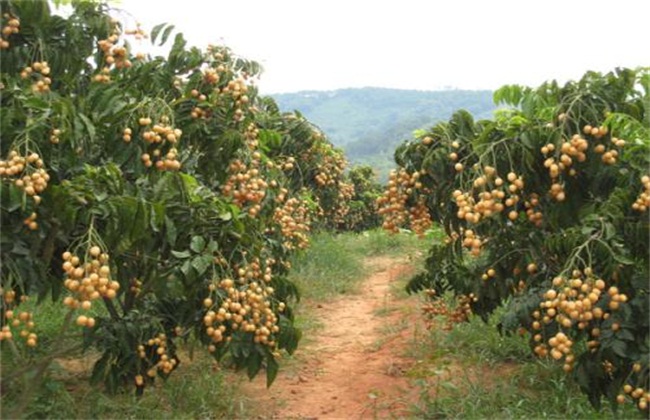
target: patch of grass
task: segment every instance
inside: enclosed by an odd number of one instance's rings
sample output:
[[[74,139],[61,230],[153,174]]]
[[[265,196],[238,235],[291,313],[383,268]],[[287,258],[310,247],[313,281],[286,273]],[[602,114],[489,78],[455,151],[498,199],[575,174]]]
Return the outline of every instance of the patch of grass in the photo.
[[[329,233],[321,233],[312,238],[311,246],[305,252],[297,256],[292,262],[292,270],[289,278],[296,283],[303,298],[321,301],[329,299],[341,294],[351,293],[355,288],[357,280],[362,277],[362,267],[354,255],[350,252],[344,242],[349,241],[350,237],[346,235],[336,235]]]
[[[418,253],[425,253],[432,239],[438,236],[438,230],[433,230],[423,238],[419,238],[415,235],[406,231],[399,234],[391,234],[381,230],[373,230],[358,234],[356,239],[358,243],[354,249],[363,256],[390,255],[394,256],[397,255],[402,256],[404,255],[413,256]]]
[[[380,230],[374,230],[357,234],[353,233],[344,233],[336,234],[328,232],[322,232],[315,235],[311,238],[311,246],[303,253],[297,256],[292,262],[292,271],[290,277],[298,286],[304,298],[319,301],[328,300],[343,294],[354,293],[359,282],[364,278],[366,271],[363,265],[363,259],[370,256],[387,255],[409,255],[414,259],[422,256],[430,242],[427,238],[420,240],[415,235],[407,233],[392,235]]]
[[[618,413],[614,413],[606,406],[600,412],[593,408],[575,385],[571,383],[562,370],[547,363],[531,363],[510,374],[501,375],[498,369],[491,373],[489,378],[466,375],[453,382],[449,381],[445,382],[426,380],[419,380],[422,400],[421,404],[414,414],[419,418],[456,418],[483,419],[487,418],[514,419],[545,418],[552,419],[609,419],[613,418],[628,419],[640,419],[645,418],[630,405],[619,407]]]
[[[548,360],[540,360],[532,357],[525,338],[518,336],[501,336],[494,326],[499,317],[496,313],[486,324],[476,317],[469,322],[457,325],[450,333],[434,329],[414,343],[411,352],[419,361],[409,373],[420,388],[421,401],[413,414],[419,418],[467,418],[472,419],[499,418],[604,419],[608,418],[635,419],[644,417],[629,404],[618,407],[616,414],[606,405],[598,412],[589,403],[587,398],[563,371],[560,365]]]

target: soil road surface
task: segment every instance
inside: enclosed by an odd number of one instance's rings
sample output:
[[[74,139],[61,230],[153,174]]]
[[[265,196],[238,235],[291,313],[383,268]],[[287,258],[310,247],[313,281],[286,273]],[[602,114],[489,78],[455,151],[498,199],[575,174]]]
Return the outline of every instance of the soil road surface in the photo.
[[[413,362],[406,354],[409,343],[423,328],[419,320],[417,297],[397,298],[392,293],[398,289],[397,281],[412,273],[412,265],[403,259],[383,256],[367,259],[366,264],[368,276],[360,285],[358,293],[343,296],[329,302],[315,305],[309,312],[323,325],[303,342],[295,354],[295,362],[283,367],[270,390],[265,388],[265,375],[261,374],[253,381],[243,385],[244,391],[254,402],[254,406],[262,419],[333,419],[398,418],[408,416],[408,410],[417,400],[416,392],[404,375]]]

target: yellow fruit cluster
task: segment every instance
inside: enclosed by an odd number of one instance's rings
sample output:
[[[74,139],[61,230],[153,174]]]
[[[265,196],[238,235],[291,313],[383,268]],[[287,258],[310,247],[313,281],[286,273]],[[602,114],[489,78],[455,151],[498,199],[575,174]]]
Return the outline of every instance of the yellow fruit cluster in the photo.
[[[142,23],[137,22],[136,25],[136,29],[125,30],[124,33],[126,35],[134,36],[135,39],[139,41],[148,38],[148,34],[142,29],[141,24]]]
[[[259,134],[259,130],[254,123],[250,123],[247,127],[244,134],[246,145],[249,151],[254,152],[258,150],[259,146],[259,142],[258,138]],[[270,166],[272,163],[270,160],[269,162]]]
[[[304,249],[308,247],[309,243],[309,235],[311,221],[309,209],[302,200],[292,196],[282,206],[275,209],[273,217],[274,222],[278,224],[282,235],[284,239],[283,243],[284,247],[290,250],[295,249]],[[270,228],[271,232],[275,228]]]
[[[170,125],[168,116],[161,116],[159,123],[153,124],[151,117],[140,117],[137,124],[142,128],[141,137],[150,149],[150,153],[144,153],[140,156],[144,166],[148,168],[152,166],[159,170],[169,170],[176,171],[181,168],[181,164],[178,160],[178,151],[175,147],[183,134],[181,130]],[[128,143],[131,141],[132,131],[128,126],[123,131],[122,139]],[[169,147],[166,153],[162,152],[165,147]]]
[[[137,349],[138,356],[142,359],[146,359],[146,346],[153,350],[159,358],[157,363],[149,368],[146,375],[152,378],[156,376],[158,370],[165,374],[168,374],[177,367],[177,359],[169,357],[167,350],[167,338],[165,334],[161,333],[155,337],[150,339],[145,343],[138,346]],[[142,375],[136,375],[135,380],[137,386],[142,386],[144,382]]]
[[[230,175],[226,182],[222,188],[222,192],[228,197],[232,197],[235,204],[241,208],[251,204],[251,206],[248,210],[249,216],[256,216],[261,210],[261,204],[266,195],[268,184],[261,175],[260,167],[261,165],[261,154],[256,152],[251,155],[250,166],[238,159],[234,160],[229,166]]]
[[[37,217],[37,213],[33,212],[28,217],[24,219],[23,224],[29,229],[33,231],[34,230],[38,229],[38,222],[36,221]]]
[[[210,59],[218,60],[214,62],[208,67],[202,70],[203,75],[202,80],[203,84],[209,86],[212,92],[216,93],[215,100],[224,104],[226,103],[234,105],[233,118],[235,122],[242,122],[245,118],[245,113],[250,101],[248,94],[249,88],[247,81],[248,75],[244,72],[237,74],[230,68],[223,63],[224,58],[228,55],[227,48],[208,46],[208,55]],[[209,118],[211,114],[211,110],[205,110],[196,105],[191,112],[192,118]],[[208,97],[197,89],[191,89],[190,95],[202,102],[206,101]]]
[[[425,233],[433,224],[429,213],[428,207],[426,203],[426,198],[423,196],[419,196],[416,205],[410,208],[409,213],[410,227],[413,232],[419,237],[423,237]]]
[[[437,298],[435,290],[427,289],[425,292],[430,300],[422,307],[422,311],[427,320],[427,328],[431,329],[435,327],[436,318],[443,317],[445,322],[442,329],[446,331],[452,330],[454,325],[468,320],[472,313],[471,307],[471,303],[478,300],[476,296],[472,293],[468,295],[459,295],[456,299],[456,305],[451,309],[443,298]]]
[[[267,258],[263,265],[259,257],[253,258],[249,264],[240,267],[236,265],[234,267],[236,274],[237,282],[242,285],[254,279],[268,283],[272,280],[272,268],[276,263],[275,259],[271,258]]]
[[[63,304],[73,309],[81,308],[88,311],[92,305],[92,301],[102,298],[114,299],[121,285],[110,278],[109,255],[96,245],[88,247],[84,260],[68,251],[62,254],[63,261],[62,268],[66,275],[64,285],[72,294],[63,299]],[[81,314],[77,319],[77,324],[81,326],[93,327],[96,319]]]
[[[643,186],[643,190],[632,205],[632,208],[636,211],[643,212],[647,211],[650,207],[650,176],[645,175],[641,178],[641,182]]]
[[[295,158],[292,156],[288,156],[280,165],[281,169],[287,172],[288,172],[292,171],[295,167]]]
[[[336,184],[341,177],[346,167],[347,163],[343,155],[336,153],[329,153],[328,147],[332,147],[319,140],[312,148],[308,150],[306,154],[301,157],[305,161],[318,161],[317,173],[314,178],[316,183],[319,187],[324,187],[336,185]],[[320,159],[313,159],[315,155],[320,157]],[[321,138],[320,134],[316,134],[317,138]]]
[[[258,259],[246,267],[241,267],[236,270],[238,275],[237,281],[230,278],[223,279],[211,287],[211,292],[217,288],[226,292],[226,296],[217,307],[212,298],[208,297],[203,302],[207,310],[203,319],[207,335],[211,337],[214,345],[208,349],[212,352],[216,349],[215,345],[223,341],[229,341],[230,337],[225,334],[227,330],[247,332],[254,335],[254,341],[274,349],[277,344],[274,337],[279,331],[278,319],[271,307],[271,300],[274,290],[265,284],[271,281],[271,268],[273,261],[267,261],[266,267],[263,271]],[[280,311],[285,305],[280,303]],[[237,283],[243,286],[237,288]]]
[[[532,193],[524,203],[524,207],[526,208],[526,213],[528,220],[532,223],[537,227],[541,227],[543,220],[543,213],[539,209],[539,197],[536,193]],[[511,220],[515,220],[517,218],[510,218],[510,214],[509,217]]]
[[[132,64],[128,57],[129,56],[128,51],[125,46],[116,45],[120,38],[116,30],[106,39],[98,41],[98,46],[104,56],[105,65],[104,69],[110,69],[111,65],[118,69],[126,68],[130,68]],[[110,81],[110,77],[106,80],[95,80],[98,81]]]
[[[463,246],[469,249],[471,255],[476,256],[480,255],[483,244],[486,242],[480,238],[472,229],[463,230],[463,243],[462,241]]]
[[[193,119],[197,119],[201,118],[204,119],[208,118],[209,112],[205,111],[201,108],[197,106],[193,108],[191,112],[191,116]]]
[[[104,66],[100,69],[99,73],[94,76],[92,80],[98,83],[109,83],[111,79],[110,73],[112,65],[118,68],[128,68],[132,66],[132,64],[128,58],[128,52],[125,47],[117,45],[119,38],[119,30],[116,24],[111,34],[107,39],[99,40],[97,44],[104,57]]]
[[[486,281],[490,279],[490,278],[494,278],[496,275],[496,270],[493,268],[488,268],[485,273],[482,274],[481,279],[484,281]]]
[[[614,149],[607,150],[607,147],[603,144],[598,144],[594,146],[594,152],[598,154],[602,154],[601,160],[606,164],[610,165],[616,163],[619,154],[618,150]],[[600,139],[609,133],[606,126],[597,127],[593,127],[590,125],[586,125],[582,128],[584,134],[593,136],[596,139]],[[614,137],[611,137],[610,140],[613,146],[620,148],[624,147],[626,143],[625,140]]]
[[[259,143],[257,136],[259,132],[254,124],[250,124],[245,134],[248,151],[251,152],[245,157],[249,160],[248,164],[240,159],[236,159],[231,162],[228,168],[230,175],[222,187],[222,193],[228,197],[232,197],[235,204],[242,209],[249,205],[247,212],[252,217],[257,216],[262,208],[262,202],[266,196],[269,185],[263,176],[262,171],[263,167],[262,160],[262,154],[257,150]],[[269,161],[267,166],[272,167],[273,163]]]
[[[319,216],[332,221],[336,224],[340,224],[345,223],[345,219],[349,212],[349,201],[353,198],[355,193],[353,184],[343,182],[342,179],[347,163],[343,154],[327,142],[320,131],[313,129],[312,136],[314,141],[313,145],[299,156],[299,159],[304,162],[317,162],[314,172],[314,181],[317,187],[316,196],[316,200],[320,207],[318,213]],[[327,203],[326,209],[322,207],[321,197],[318,190],[323,189],[327,191],[332,188],[336,189],[336,197],[334,203]]]
[[[135,278],[131,280],[129,287],[129,292],[135,296],[139,295],[141,293],[142,289],[142,281],[138,279]]]
[[[633,401],[640,410],[644,411],[648,410],[648,404],[650,401],[650,390],[644,388],[639,386],[635,387],[630,384],[625,384],[622,389],[625,394],[619,394],[616,399],[619,404],[622,404],[626,402],[628,397]],[[642,365],[639,363],[634,363],[632,370],[633,372],[638,374],[642,369]]]
[[[315,180],[317,185],[321,187],[334,184],[337,181],[328,174],[324,172],[319,172],[319,173],[315,175]]]
[[[3,296],[3,299],[6,305],[11,305],[15,303],[16,293],[14,290],[9,290],[5,291],[1,286],[0,288],[0,296]]]
[[[221,65],[216,68],[208,68],[203,71],[203,81],[207,84],[217,84],[220,79],[220,75],[225,69],[223,65]]]
[[[575,327],[580,330],[587,330],[592,340],[586,343],[588,348],[595,349],[599,344],[600,328],[594,324],[610,317],[611,312],[616,311],[628,300],[627,296],[619,292],[616,286],[607,287],[606,282],[602,279],[595,277],[591,269],[586,267],[584,271],[574,270],[570,278],[558,276],[553,279],[553,287],[544,293],[544,301],[539,304],[542,312],[538,311],[533,312],[532,330],[541,331],[544,324],[557,323],[561,328],[568,329]],[[572,368],[573,360],[571,349],[572,341],[556,335],[556,340],[550,339],[547,344],[552,348],[550,355],[558,361],[565,356],[565,364],[564,369],[569,372]],[[535,347],[535,353],[542,357],[548,355],[548,346],[543,342],[543,336],[537,332],[533,337],[535,341],[541,343]],[[607,310],[603,310],[598,304],[603,299],[607,299]],[[616,323],[612,323],[612,330],[616,330],[621,327]]]
[[[248,90],[248,86],[243,76],[240,76],[235,79],[230,80],[220,91],[220,96],[229,96],[234,102],[235,107],[233,119],[237,122],[242,122],[245,118],[245,106],[249,103],[249,99],[246,94]]]
[[[49,140],[53,144],[59,144],[60,140],[59,136],[61,135],[61,130],[57,128],[53,129],[52,129]]]
[[[20,76],[23,79],[32,79],[32,91],[36,93],[42,93],[49,92],[52,81],[50,77],[51,70],[47,62],[35,62],[21,71]]]
[[[550,156],[544,162],[544,166],[549,169],[549,174],[552,180],[556,181],[562,172],[568,171],[569,175],[575,175],[576,171],[571,167],[576,162],[583,162],[587,160],[586,153],[589,147],[588,141],[579,134],[574,134],[570,141],[566,141],[561,144],[559,157]],[[545,156],[556,151],[554,143],[549,143],[541,148],[541,153]]]
[[[606,126],[594,127],[586,124],[583,128],[583,135],[594,137],[591,142],[580,134],[574,134],[569,141],[563,141],[556,153],[556,146],[552,143],[547,144],[541,148],[541,152],[546,158],[543,165],[548,168],[552,183],[549,193],[551,197],[557,201],[561,202],[566,199],[566,194],[564,188],[564,184],[561,180],[561,174],[566,173],[570,176],[574,176],[578,174],[574,167],[576,162],[581,163],[586,161],[588,157],[587,153],[591,144],[593,144],[593,152],[602,155],[601,160],[606,164],[610,165],[616,163],[619,153],[615,148],[608,150],[604,144],[597,142],[608,134],[608,130]],[[625,141],[611,136],[611,142],[614,147],[620,148],[625,145]],[[555,154],[550,157],[549,154]]]
[[[391,170],[386,190],[376,201],[378,210],[378,214],[382,216],[383,220],[382,228],[390,232],[398,233],[400,228],[405,225],[410,215],[406,208],[407,201],[414,188],[421,188],[421,183],[418,181],[421,173],[417,172],[410,174],[403,168],[397,170]]]
[[[6,20],[6,24],[2,27],[0,41],[0,50],[9,48],[10,44],[8,40],[11,36],[20,33],[20,22],[18,18],[13,16],[8,13],[3,14],[3,19]]]
[[[125,127],[122,132],[122,140],[126,143],[130,143],[132,139],[132,129],[129,127]]]
[[[496,168],[489,166],[484,166],[482,175],[473,180],[473,188],[480,191],[477,195],[478,202],[472,192],[464,192],[456,189],[451,195],[458,208],[457,217],[470,223],[475,224],[486,218],[502,213],[510,208],[506,216],[512,221],[516,220],[519,214],[516,207],[521,198],[519,194],[523,191],[525,185],[522,176],[512,172],[508,173],[506,179],[508,183],[496,173]],[[539,211],[529,213],[529,220],[541,223],[542,215]],[[539,200],[535,199],[537,205]]]
[[[193,89],[190,91],[190,95],[195,98],[202,102],[207,100],[207,95],[200,93],[197,89]],[[193,109],[193,113],[195,111],[199,113],[201,115],[196,116],[192,114],[193,119],[194,118],[203,117],[206,115],[202,114],[203,110],[197,107]]]
[[[99,73],[94,76],[92,80],[95,82],[100,83],[108,83],[111,81],[110,72],[110,68],[106,67],[105,67],[101,69]]]
[[[347,183],[339,181],[337,185],[338,189],[337,200],[336,206],[334,208],[327,217],[334,221],[334,222],[338,224],[342,224],[345,222],[345,218],[349,212],[350,208],[348,204],[352,199],[354,197],[355,191],[354,185],[351,183]]]
[[[43,161],[37,153],[28,153],[23,156],[14,150],[9,153],[7,160],[0,160],[0,178],[10,180],[17,187],[21,189],[34,200],[35,204],[39,204],[41,200],[40,194],[46,189],[50,179],[49,175],[43,166]]]
[[[33,313],[26,311],[22,311],[18,312],[12,309],[7,309],[4,314],[4,322],[6,323],[0,330],[0,341],[7,340],[11,340],[15,337],[11,329],[14,328],[18,329],[22,326],[19,335],[21,338],[25,339],[25,344],[29,347],[36,347],[38,336],[33,331],[35,327],[35,324],[33,320]],[[5,295],[5,303],[11,303],[6,300],[7,295]],[[12,296],[16,294],[11,290]],[[27,300],[25,295],[24,297],[23,301]],[[9,300],[13,302],[13,298]]]

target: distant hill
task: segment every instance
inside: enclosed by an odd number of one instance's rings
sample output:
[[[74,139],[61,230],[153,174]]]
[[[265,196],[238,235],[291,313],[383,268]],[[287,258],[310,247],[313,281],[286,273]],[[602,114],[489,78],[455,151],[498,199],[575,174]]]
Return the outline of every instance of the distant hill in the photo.
[[[335,145],[344,149],[349,160],[353,163],[371,164],[383,180],[392,165],[392,154],[398,144],[411,137],[414,130],[429,127],[442,120],[448,119],[455,110],[466,109],[477,118],[490,118],[495,108],[492,98],[492,91],[449,90],[439,91],[427,91],[374,88],[343,89],[331,91],[307,91],[271,95],[276,101],[282,111],[298,111],[322,130]]]

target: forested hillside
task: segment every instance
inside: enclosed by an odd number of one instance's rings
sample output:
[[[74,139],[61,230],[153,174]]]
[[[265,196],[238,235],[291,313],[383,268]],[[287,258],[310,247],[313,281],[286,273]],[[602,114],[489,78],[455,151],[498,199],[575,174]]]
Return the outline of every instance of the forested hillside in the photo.
[[[345,89],[330,91],[306,91],[272,95],[282,111],[290,111],[299,110],[303,115],[322,129],[336,146],[343,148],[352,163],[369,164],[374,167],[383,179],[392,165],[393,150],[405,139],[411,137],[414,130],[428,127],[449,117],[455,109],[465,109],[480,118],[489,118],[495,108],[491,91],[452,90],[432,91],[405,90],[367,87],[368,88]]]

